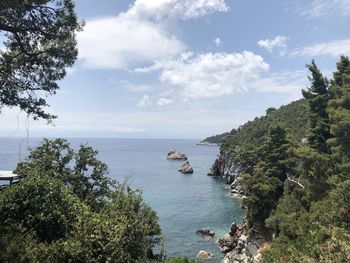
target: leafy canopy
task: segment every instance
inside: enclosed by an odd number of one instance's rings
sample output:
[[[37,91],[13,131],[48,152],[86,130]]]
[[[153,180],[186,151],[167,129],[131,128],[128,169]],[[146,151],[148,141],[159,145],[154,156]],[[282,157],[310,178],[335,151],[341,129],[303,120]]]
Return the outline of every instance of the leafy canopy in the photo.
[[[66,67],[72,66],[77,57],[76,39],[75,36],[77,30],[81,30],[82,26],[77,20],[74,10],[74,4],[72,0],[2,0],[0,3],[0,33],[6,37],[4,42],[5,50],[0,50],[0,111],[2,107],[18,107],[36,120],[40,118],[50,121],[55,117],[44,110],[48,105],[44,96],[55,94],[59,87],[57,81],[61,80],[66,74]]]

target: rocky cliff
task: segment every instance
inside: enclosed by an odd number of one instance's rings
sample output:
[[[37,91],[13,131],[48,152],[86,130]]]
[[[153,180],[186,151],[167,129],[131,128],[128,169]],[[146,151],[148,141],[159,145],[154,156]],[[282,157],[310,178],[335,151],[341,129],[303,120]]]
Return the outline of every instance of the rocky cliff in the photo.
[[[239,168],[234,159],[233,155],[229,153],[221,153],[215,161],[210,170],[208,174],[210,176],[218,177],[222,177],[225,181],[225,183],[230,184],[239,176]]]

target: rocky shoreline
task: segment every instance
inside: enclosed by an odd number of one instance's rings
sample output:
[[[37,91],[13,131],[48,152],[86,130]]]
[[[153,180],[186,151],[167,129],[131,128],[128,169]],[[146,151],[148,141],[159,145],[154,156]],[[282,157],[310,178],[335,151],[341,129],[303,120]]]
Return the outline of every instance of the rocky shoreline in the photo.
[[[230,232],[224,237],[218,240],[218,244],[220,249],[225,255],[221,263],[255,262],[259,262],[262,257],[260,250],[266,242],[264,232],[259,230],[259,226],[249,227],[248,220],[244,219],[242,224],[238,225],[234,222],[231,226]],[[235,161],[233,154],[221,153],[215,161],[208,174],[210,176],[223,178],[226,184],[230,184],[230,195],[234,198],[242,199],[247,198],[238,182],[241,172],[240,168]],[[241,209],[245,209],[242,205]]]

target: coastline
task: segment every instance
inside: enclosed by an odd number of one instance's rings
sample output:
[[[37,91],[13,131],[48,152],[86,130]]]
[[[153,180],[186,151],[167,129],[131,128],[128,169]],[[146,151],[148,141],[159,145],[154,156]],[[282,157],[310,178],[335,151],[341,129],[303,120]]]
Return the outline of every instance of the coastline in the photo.
[[[245,216],[242,223],[243,224],[232,223],[231,227],[226,235],[218,240],[218,245],[220,249],[225,256],[221,262],[223,263],[246,262],[254,261],[255,262],[259,262],[262,257],[260,250],[266,242],[264,235],[259,231],[249,231],[254,229],[250,228],[248,221]],[[214,162],[207,176],[210,176],[216,178],[222,178],[225,184],[229,185],[230,196],[239,202],[246,198],[238,180],[241,174],[241,170],[235,161],[233,156],[230,154],[221,153]],[[245,208],[242,204],[240,207],[243,213],[244,213]]]

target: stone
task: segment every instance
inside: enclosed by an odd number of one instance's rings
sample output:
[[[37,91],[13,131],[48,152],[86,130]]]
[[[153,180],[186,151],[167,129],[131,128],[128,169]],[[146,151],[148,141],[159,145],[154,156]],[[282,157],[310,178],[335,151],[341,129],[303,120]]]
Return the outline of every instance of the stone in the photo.
[[[233,236],[229,235],[224,236],[226,237],[220,238],[219,238],[218,242],[219,248],[222,252],[226,254],[227,253],[233,250],[237,244],[237,240],[235,240]]]
[[[230,233],[228,233],[232,236],[235,236],[236,232],[238,228],[236,222],[233,222],[231,225]]]
[[[210,252],[202,250],[200,250],[197,254],[196,258],[203,260],[212,260],[213,258],[213,254]]]
[[[263,257],[261,253],[259,253],[254,257],[254,261],[257,262],[261,261]]]
[[[177,170],[185,174],[191,174],[193,173],[193,169],[189,162],[188,161],[183,164],[182,163],[181,167]]]
[[[254,256],[258,254],[258,247],[254,244],[250,242],[246,245],[246,247],[245,252],[246,256],[253,258]]]
[[[195,232],[198,234],[201,234],[202,236],[213,237],[215,236],[215,232],[211,231],[208,229],[201,229]]]
[[[236,246],[235,250],[239,252],[237,253],[241,253],[241,252],[245,247],[245,242],[241,240],[238,240],[237,246]]]
[[[239,237],[239,241],[240,239],[241,241],[246,242],[247,240],[247,236],[243,234]]]
[[[169,151],[167,155],[167,159],[170,160],[186,160],[189,158],[183,153],[181,153],[173,149]]]
[[[248,262],[248,259],[246,255],[244,254],[240,254],[236,251],[232,251],[232,252],[227,253],[221,262],[222,263],[237,263]]]

